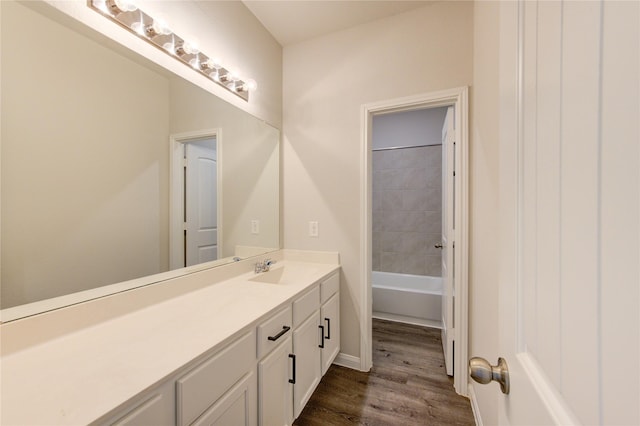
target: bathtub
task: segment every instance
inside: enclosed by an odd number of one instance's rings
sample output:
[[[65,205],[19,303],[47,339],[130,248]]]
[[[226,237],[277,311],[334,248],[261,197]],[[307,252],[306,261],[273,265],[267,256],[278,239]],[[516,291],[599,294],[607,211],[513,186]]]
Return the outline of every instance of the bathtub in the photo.
[[[373,317],[383,319],[404,322],[438,328],[442,328],[441,316],[443,279],[439,277],[435,277],[372,271],[372,280]]]

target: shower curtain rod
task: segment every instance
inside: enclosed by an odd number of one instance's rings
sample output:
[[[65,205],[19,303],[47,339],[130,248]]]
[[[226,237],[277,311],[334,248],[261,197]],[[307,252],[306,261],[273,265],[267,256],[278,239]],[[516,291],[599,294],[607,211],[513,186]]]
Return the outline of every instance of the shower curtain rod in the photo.
[[[372,151],[380,151],[393,150],[400,149],[415,148],[420,147],[435,146],[442,145],[442,142],[437,142],[439,143],[431,144],[414,145],[408,146],[400,146],[392,147],[376,148],[372,148]]]

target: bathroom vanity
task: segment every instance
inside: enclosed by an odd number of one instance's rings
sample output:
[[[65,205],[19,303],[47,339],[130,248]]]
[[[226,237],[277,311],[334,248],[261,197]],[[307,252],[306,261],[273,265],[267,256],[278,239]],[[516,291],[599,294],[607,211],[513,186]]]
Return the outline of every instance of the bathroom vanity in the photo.
[[[216,268],[204,270],[166,281],[1,325],[2,348],[1,369],[1,424],[119,424],[188,425],[192,424],[249,425],[291,424],[301,411],[340,349],[339,254],[281,250],[268,256],[275,261],[268,272],[254,273],[255,258]]]

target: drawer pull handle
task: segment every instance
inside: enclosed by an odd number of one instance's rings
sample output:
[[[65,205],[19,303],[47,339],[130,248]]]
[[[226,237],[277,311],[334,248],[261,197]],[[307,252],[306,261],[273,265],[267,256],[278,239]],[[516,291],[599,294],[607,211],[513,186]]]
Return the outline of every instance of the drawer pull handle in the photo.
[[[287,356],[293,360],[292,365],[292,370],[293,378],[288,380],[290,382],[288,383],[295,384],[296,382],[296,355],[294,354],[290,354]]]
[[[271,341],[275,341],[277,340],[290,330],[291,327],[287,326],[283,326],[282,331],[281,331],[277,334],[274,336],[268,336],[268,340]]]
[[[328,340],[332,339],[330,337],[330,318],[325,318],[325,320],[327,324],[327,332],[326,339]]]
[[[320,325],[318,326],[321,331],[321,345],[320,343],[319,348],[324,348],[324,338],[325,340],[324,331],[324,326]]]

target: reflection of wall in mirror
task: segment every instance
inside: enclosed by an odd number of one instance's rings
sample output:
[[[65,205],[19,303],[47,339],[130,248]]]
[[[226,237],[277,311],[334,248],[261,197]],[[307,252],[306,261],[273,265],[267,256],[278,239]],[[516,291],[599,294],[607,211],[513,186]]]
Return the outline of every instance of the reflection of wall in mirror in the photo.
[[[222,189],[221,200],[223,208],[219,225],[223,230],[222,250],[220,257],[239,255],[237,251],[238,246],[251,247],[278,248],[279,234],[279,143],[279,131],[237,109],[227,107],[225,103],[214,96],[181,79],[171,79],[171,118],[170,129],[171,133],[181,133],[214,128],[220,129],[219,145],[220,155],[222,159],[221,178]],[[259,234],[251,233],[251,220],[259,220]]]
[[[159,272],[168,269],[168,211],[168,170],[162,166],[168,162],[168,151],[165,144],[169,119],[169,83],[168,79],[115,53],[20,4],[2,1],[2,284],[2,308],[56,296]]]
[[[174,95],[181,104],[187,99],[176,91],[177,86],[184,87],[193,101],[200,98],[209,103],[201,112],[207,117],[232,117],[239,126],[215,124],[228,132],[229,150],[228,206],[225,210],[230,226],[237,222],[238,231],[232,226],[227,234],[229,243],[278,247],[278,131],[196,87],[155,72],[43,16],[22,4],[2,1],[1,6],[2,54],[2,308],[14,306],[166,271],[169,267],[169,134],[182,123],[180,114],[189,111],[170,106]],[[244,240],[241,235],[258,211],[265,215],[258,234]],[[250,188],[257,196],[239,195],[251,182],[263,184],[262,178],[274,180],[270,188]],[[257,128],[275,143],[261,143],[249,137],[249,130]],[[272,165],[266,168],[249,160],[256,154],[264,155]],[[237,169],[244,164],[252,168],[246,173]],[[204,121],[203,126],[190,129],[216,127]],[[242,148],[248,139],[255,146]],[[233,254],[233,247],[224,251]],[[266,200],[269,206],[258,204]]]

